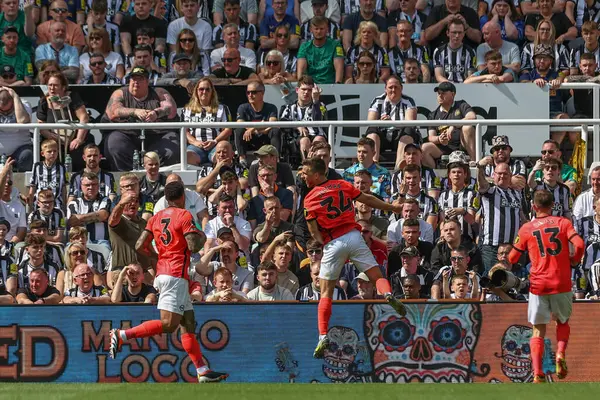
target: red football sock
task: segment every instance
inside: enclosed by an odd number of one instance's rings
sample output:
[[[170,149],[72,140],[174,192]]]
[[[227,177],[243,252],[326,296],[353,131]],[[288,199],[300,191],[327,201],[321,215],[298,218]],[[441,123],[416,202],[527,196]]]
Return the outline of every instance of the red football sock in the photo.
[[[540,337],[531,337],[530,342],[532,363],[533,367],[534,375],[540,376],[544,375],[542,367],[542,359],[544,352],[544,338]]]
[[[202,356],[201,350],[198,342],[195,335],[191,333],[186,333],[181,335],[181,342],[183,347],[196,367],[199,368],[205,366]]]
[[[392,291],[390,283],[387,279],[383,278],[379,278],[375,283],[376,288],[379,293],[383,295],[387,293],[391,293]]]
[[[332,299],[325,297],[321,297],[319,301],[318,308],[318,327],[320,335],[326,335],[328,331],[328,327],[329,321],[331,317],[332,311]]]
[[[565,354],[567,345],[569,339],[570,333],[570,326],[567,321],[564,324],[557,321],[556,334],[558,344],[557,345],[557,353]]]
[[[127,340],[131,339],[148,337],[163,334],[163,329],[162,322],[159,320],[150,320],[152,321],[147,321],[139,325],[125,331],[125,335]]]

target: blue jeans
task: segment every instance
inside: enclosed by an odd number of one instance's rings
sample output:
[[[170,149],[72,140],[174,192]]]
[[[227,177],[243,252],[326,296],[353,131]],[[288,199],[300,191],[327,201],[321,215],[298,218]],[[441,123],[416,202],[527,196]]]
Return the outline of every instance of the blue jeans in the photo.
[[[186,149],[188,153],[189,152],[190,152],[194,153],[200,157],[200,164],[207,164],[212,163],[212,160],[216,151],[216,146],[215,146],[209,151],[207,151],[203,149],[193,145],[188,145]]]
[[[497,255],[498,250],[498,246],[486,245],[481,245],[480,250],[481,252],[484,269],[482,276],[487,276],[492,267],[498,262]]]

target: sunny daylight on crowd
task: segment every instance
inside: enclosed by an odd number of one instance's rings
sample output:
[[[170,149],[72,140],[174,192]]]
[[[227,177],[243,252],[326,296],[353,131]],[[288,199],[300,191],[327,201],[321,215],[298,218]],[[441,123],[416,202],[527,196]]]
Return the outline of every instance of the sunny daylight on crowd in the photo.
[[[592,399],[600,389],[598,322],[600,318],[600,0],[0,0],[0,383],[1,399],[143,399],[193,397],[222,400],[399,398],[408,399]]]

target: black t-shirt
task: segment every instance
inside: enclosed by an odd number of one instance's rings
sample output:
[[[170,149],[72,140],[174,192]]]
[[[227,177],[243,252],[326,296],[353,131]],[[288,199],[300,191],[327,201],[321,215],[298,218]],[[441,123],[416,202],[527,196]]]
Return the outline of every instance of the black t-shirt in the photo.
[[[40,100],[36,113],[38,120],[48,123],[53,123],[57,121],[55,121],[53,112],[49,109],[47,99],[48,98],[44,97]],[[77,119],[75,112],[76,110],[85,105],[82,99],[78,93],[74,92],[67,93],[71,98],[71,103],[69,104],[69,108],[71,111],[73,117]],[[55,110],[56,114],[58,118],[62,118],[61,110]],[[67,110],[64,108],[66,119],[70,119]]]
[[[431,27],[451,14],[448,10],[445,4],[440,5],[432,8],[425,23],[425,29]],[[465,19],[468,25],[473,29],[480,30],[480,24],[478,15],[472,8],[461,5],[460,11],[455,15],[462,15]],[[429,43],[431,49],[435,49],[443,44],[448,43],[449,39],[447,35],[447,29],[443,29],[441,33]],[[464,43],[475,49],[477,47],[478,43],[471,41],[465,34]]]
[[[136,295],[131,294],[128,289],[127,285],[122,286],[122,297],[121,302],[143,303],[148,295],[154,293],[152,294],[157,294],[156,289],[153,287],[142,282],[142,287],[139,293]]]
[[[27,287],[23,287],[18,290],[17,294],[25,294],[28,298],[30,301],[35,302],[41,298],[45,298],[53,294],[59,294],[60,296],[60,292],[53,286],[49,285],[44,293],[40,296],[38,296],[32,292],[28,286]]]
[[[355,35],[361,22],[365,20],[360,12],[355,12],[345,17],[343,23],[342,30],[351,30],[353,39]],[[374,22],[377,26],[380,32],[387,32],[388,26],[386,18],[385,18],[380,15],[375,13],[373,17],[370,21]]]
[[[295,185],[294,176],[290,165],[286,163],[278,162],[276,169],[276,182],[275,182],[278,186],[286,188]],[[258,163],[255,163],[250,166],[249,172],[248,181],[250,187],[259,186],[258,179]]]
[[[556,34],[556,38],[566,33],[570,27],[574,26],[566,15],[562,13],[554,13],[551,18],[551,22],[552,22],[555,28]],[[538,24],[543,18],[540,14],[529,14],[525,19],[525,26],[532,26],[534,30],[537,28]]]
[[[137,44],[137,40],[136,31],[140,28],[150,28],[154,30],[155,37],[166,39],[167,33],[167,22],[152,15],[150,15],[146,20],[141,20],[135,15],[126,15],[120,25],[121,33],[131,33],[131,44],[132,50]]]
[[[248,79],[255,73],[254,70],[248,67],[239,65],[240,66],[236,74],[230,74],[226,71],[224,67],[222,67],[214,71],[213,70],[213,75],[218,78],[223,79],[233,78],[237,79],[246,80]]]
[[[164,194],[164,188],[166,184],[166,177],[163,173],[159,173],[159,179],[155,182],[150,182],[145,174],[140,181],[140,193],[145,195],[155,204]]]
[[[388,258],[388,269],[387,273],[389,277],[399,271],[402,267],[402,263],[400,255],[401,251],[406,247],[406,245],[403,238],[401,243],[393,248],[389,253]],[[422,262],[422,266],[427,270],[431,269],[430,268],[430,260],[433,248],[433,244],[419,240],[417,245],[417,249],[424,259]]]

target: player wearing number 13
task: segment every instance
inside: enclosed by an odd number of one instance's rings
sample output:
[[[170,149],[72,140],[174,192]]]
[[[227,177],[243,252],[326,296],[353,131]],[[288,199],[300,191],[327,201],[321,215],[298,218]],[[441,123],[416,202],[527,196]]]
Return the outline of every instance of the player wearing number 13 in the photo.
[[[138,252],[150,256],[154,253],[151,243],[154,239],[158,252],[158,257],[155,286],[160,294],[157,308],[160,310],[160,320],[147,321],[131,329],[125,330],[113,329],[110,333],[110,357],[114,358],[123,342],[132,339],[148,337],[173,332],[181,326],[181,344],[196,367],[199,383],[218,382],[227,378],[227,374],[215,372],[208,369],[203,360],[199,344],[194,333],[196,324],[189,292],[189,272],[191,256],[201,250],[207,237],[196,227],[193,217],[189,211],[185,209],[185,187],[179,180],[165,185],[164,194],[169,206],[151,217],[135,246]]]
[[[343,266],[349,260],[362,272],[366,273],[370,281],[375,283],[377,290],[384,295],[390,306],[400,314],[405,315],[406,311],[404,305],[392,296],[390,282],[384,279],[375,259],[360,233],[361,226],[356,223],[353,201],[358,201],[374,208],[400,213],[402,207],[400,203],[389,204],[371,195],[363,193],[344,180],[330,180],[326,179],[327,167],[321,158],[309,158],[304,161],[301,173],[310,191],[304,201],[306,219],[310,233],[319,244],[324,245],[319,276],[320,280],[321,297],[319,301],[318,314],[319,341],[314,353],[314,358],[322,358],[329,343],[327,336],[329,321],[331,314],[333,292]]]
[[[584,241],[577,234],[569,219],[552,215],[554,200],[553,194],[546,190],[535,191],[533,205],[536,215],[536,219],[523,225],[520,229],[508,258],[508,263],[515,264],[523,252],[527,251],[531,260],[530,279],[530,292],[528,310],[528,320],[533,326],[533,334],[530,340],[531,355],[534,372],[534,383],[545,382],[542,364],[546,326],[551,321],[551,313],[555,316],[557,322],[556,335],[558,346],[556,354],[556,371],[559,378],[564,379],[567,374],[565,352],[570,333],[569,320],[572,311],[571,268],[580,262],[584,251]],[[574,254],[570,257],[569,242],[574,246]]]

